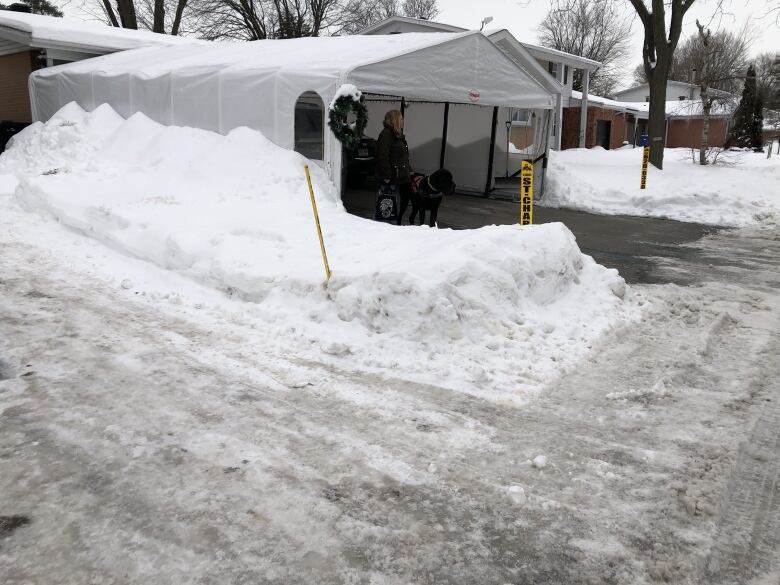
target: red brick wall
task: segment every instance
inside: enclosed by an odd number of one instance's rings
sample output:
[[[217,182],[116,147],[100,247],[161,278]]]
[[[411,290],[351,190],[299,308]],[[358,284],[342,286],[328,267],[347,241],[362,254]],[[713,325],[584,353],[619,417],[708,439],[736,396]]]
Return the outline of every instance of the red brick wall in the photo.
[[[0,88],[0,120],[19,122],[31,122],[31,114],[28,87],[28,78],[31,72],[38,67],[37,52],[30,51],[0,56]]]
[[[702,119],[681,118],[683,119],[671,119],[668,123],[667,139],[666,146],[669,148],[683,147],[688,148],[699,148],[701,143],[701,135],[703,123]],[[723,146],[725,142],[727,129],[727,120],[720,118],[710,119],[710,124],[708,141],[710,146]]]
[[[596,145],[598,120],[603,120],[611,122],[610,141],[609,148],[619,148],[626,139],[626,122],[627,114],[604,108],[589,106],[587,116],[585,148],[591,148]],[[563,118],[561,142],[561,149],[575,148],[579,146],[579,129],[581,108],[563,108]]]

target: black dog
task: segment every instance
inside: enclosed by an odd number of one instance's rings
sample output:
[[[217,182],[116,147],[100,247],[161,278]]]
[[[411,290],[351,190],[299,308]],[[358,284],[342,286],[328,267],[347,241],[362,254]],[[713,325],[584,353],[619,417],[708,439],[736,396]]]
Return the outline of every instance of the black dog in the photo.
[[[441,169],[428,176],[417,174],[412,174],[411,197],[412,211],[410,217],[410,224],[414,225],[415,219],[419,211],[420,226],[424,223],[426,211],[430,211],[430,219],[429,226],[434,228],[436,221],[439,207],[444,195],[451,195],[455,192],[456,186],[451,172],[446,169]]]

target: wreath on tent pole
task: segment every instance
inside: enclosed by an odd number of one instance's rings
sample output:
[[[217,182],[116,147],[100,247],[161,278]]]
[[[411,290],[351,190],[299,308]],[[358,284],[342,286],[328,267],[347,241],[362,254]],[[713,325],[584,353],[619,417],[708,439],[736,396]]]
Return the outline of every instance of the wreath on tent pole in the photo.
[[[367,109],[364,96],[354,85],[346,84],[339,89],[329,107],[329,126],[338,140],[348,149],[355,150],[359,144],[368,121]],[[350,116],[355,120],[350,122]]]

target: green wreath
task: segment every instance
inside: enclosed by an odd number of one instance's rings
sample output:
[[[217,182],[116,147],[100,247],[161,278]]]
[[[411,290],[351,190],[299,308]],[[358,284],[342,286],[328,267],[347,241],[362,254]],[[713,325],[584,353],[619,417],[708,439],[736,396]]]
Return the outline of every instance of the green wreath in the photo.
[[[367,108],[365,104],[365,99],[362,93],[348,95],[343,94],[334,100],[329,110],[329,126],[338,140],[349,150],[357,149],[368,121]],[[349,119],[350,114],[354,114],[355,121],[350,124]]]

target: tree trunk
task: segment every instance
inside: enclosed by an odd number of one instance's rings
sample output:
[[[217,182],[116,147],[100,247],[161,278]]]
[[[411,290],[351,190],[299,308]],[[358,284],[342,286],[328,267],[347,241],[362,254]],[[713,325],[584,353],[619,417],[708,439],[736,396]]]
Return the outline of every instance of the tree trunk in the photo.
[[[650,92],[650,106],[648,124],[648,131],[650,150],[650,163],[659,170],[663,170],[663,159],[666,136],[666,89],[668,73],[668,64],[662,64],[659,58],[649,80]]]
[[[110,21],[112,26],[119,28],[120,25],[112,6],[108,0],[103,0],[103,5],[107,15]]]
[[[122,26],[122,28],[131,29],[137,29],[138,27],[136,13],[133,0],[117,0],[117,7]]]
[[[703,122],[700,149],[700,165],[704,166],[708,164],[707,157],[707,153],[709,146],[709,138],[710,116],[712,103],[707,94],[707,87],[703,85],[701,97],[703,112]]]
[[[165,33],[164,26],[165,28],[165,7],[164,0],[154,0],[153,28],[152,28],[153,32],[163,34]]]
[[[175,16],[174,20],[170,34],[174,36],[178,35],[181,23],[183,12],[187,4],[187,0],[179,0],[177,7]]]

